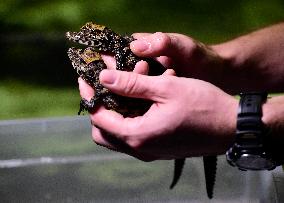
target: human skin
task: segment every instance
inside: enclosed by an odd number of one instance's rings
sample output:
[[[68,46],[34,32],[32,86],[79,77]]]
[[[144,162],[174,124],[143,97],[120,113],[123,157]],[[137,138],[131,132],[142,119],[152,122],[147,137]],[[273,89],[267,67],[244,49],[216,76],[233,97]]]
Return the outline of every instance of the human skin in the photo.
[[[169,69],[162,76],[147,76],[147,65],[144,61],[137,64],[134,73],[123,72],[115,70],[103,70],[100,76],[101,83],[115,93],[127,96],[148,99],[153,101],[151,108],[142,116],[131,118],[124,118],[119,114],[101,107],[90,115],[93,126],[92,131],[93,140],[98,144],[114,150],[126,153],[145,161],[150,161],[158,159],[172,159],[196,156],[223,154],[233,142],[236,125],[236,120],[238,101],[231,95],[243,91],[257,91],[280,92],[284,90],[284,65],[283,61],[284,57],[284,24],[278,24],[229,41],[221,44],[206,46],[187,36],[173,33],[141,33],[133,35],[137,40],[131,43],[131,49],[135,54],[145,57],[154,57]],[[284,96],[269,98],[263,106],[263,122],[270,130],[271,141],[279,148],[283,142],[284,120]],[[90,99],[95,92],[83,81],[79,79],[80,94],[83,98]],[[115,62],[113,58],[105,55],[104,59],[110,69],[115,69]]]
[[[221,88],[228,93],[235,94],[244,91],[257,91],[282,92],[284,88],[284,63],[282,62],[284,58],[284,54],[283,50],[284,46],[284,22],[270,27],[265,28],[237,38],[230,41],[214,45],[206,46],[195,40],[187,36],[174,33],[156,33],[152,34],[144,33],[138,33],[133,36],[138,39],[131,44],[132,51],[139,56],[148,57],[159,57],[160,61],[168,67],[174,68],[177,73],[177,75],[205,80]]]

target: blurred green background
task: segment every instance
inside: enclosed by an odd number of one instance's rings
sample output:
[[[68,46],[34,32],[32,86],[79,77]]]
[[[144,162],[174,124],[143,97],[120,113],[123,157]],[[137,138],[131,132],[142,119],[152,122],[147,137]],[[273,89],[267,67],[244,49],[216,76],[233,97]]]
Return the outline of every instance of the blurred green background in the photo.
[[[80,98],[77,89],[77,77],[66,55],[66,51],[71,44],[65,40],[65,32],[71,30],[78,30],[86,21],[94,21],[100,24],[105,24],[121,34],[137,32],[153,32],[157,31],[182,33],[209,44],[221,42],[262,27],[282,21],[284,17],[284,0],[266,0],[246,0],[232,1],[220,0],[216,1],[208,0],[126,0],[51,0],[31,1],[17,0],[6,0],[0,2],[0,67],[1,71],[0,78],[0,119],[9,119],[76,115]]]

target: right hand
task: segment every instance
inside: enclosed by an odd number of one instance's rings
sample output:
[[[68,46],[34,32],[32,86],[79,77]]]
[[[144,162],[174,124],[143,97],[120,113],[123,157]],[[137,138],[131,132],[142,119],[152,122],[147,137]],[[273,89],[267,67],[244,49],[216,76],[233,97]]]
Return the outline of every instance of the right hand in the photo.
[[[125,96],[148,99],[153,101],[152,107],[143,115],[133,118],[126,118],[116,112],[101,107],[90,114],[93,126],[92,135],[95,142],[100,145],[116,151],[123,152],[143,160],[169,159],[190,157],[195,156],[223,154],[230,145],[232,141],[235,129],[235,118],[237,107],[237,100],[233,97],[228,95],[212,84],[199,80],[173,76],[167,73],[160,76],[150,76],[129,72],[113,70],[103,70],[100,75],[100,82],[114,93]],[[81,96],[86,99],[92,93],[86,83],[81,80],[79,84]]]

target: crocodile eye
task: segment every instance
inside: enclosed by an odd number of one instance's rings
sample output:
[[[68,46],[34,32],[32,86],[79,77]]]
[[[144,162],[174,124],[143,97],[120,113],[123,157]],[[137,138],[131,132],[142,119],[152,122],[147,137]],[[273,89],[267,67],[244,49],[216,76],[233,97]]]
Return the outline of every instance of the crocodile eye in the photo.
[[[94,46],[94,42],[92,41],[87,41],[87,45],[90,46]]]
[[[93,45],[97,46],[101,46],[102,44],[100,41],[96,40],[94,42],[93,40]]]

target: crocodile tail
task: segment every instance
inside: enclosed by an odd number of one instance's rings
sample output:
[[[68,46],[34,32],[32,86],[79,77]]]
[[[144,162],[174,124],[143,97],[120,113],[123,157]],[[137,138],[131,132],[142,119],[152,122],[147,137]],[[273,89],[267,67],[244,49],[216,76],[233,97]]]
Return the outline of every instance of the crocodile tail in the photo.
[[[174,174],[172,182],[170,186],[170,190],[171,188],[172,190],[177,183],[182,173],[183,168],[185,163],[185,159],[184,158],[182,159],[175,159],[174,164]]]
[[[208,198],[212,199],[213,197],[213,193],[215,181],[216,174],[217,168],[217,156],[205,156],[203,157],[204,167],[205,176],[206,188]]]

